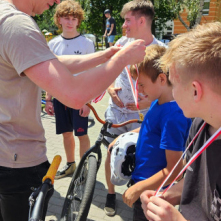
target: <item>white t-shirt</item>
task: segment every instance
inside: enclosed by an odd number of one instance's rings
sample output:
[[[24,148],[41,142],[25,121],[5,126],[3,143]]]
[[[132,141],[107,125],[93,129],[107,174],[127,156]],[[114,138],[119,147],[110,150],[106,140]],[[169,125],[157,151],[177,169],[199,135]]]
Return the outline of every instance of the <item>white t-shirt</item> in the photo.
[[[128,103],[133,103],[135,102],[134,99],[132,92],[131,86],[129,81],[128,78],[126,70],[124,69],[120,75],[116,78],[115,83],[115,88],[121,88],[123,89],[118,91],[118,95],[121,101],[123,102],[124,106]],[[126,36],[122,36],[115,44],[117,46],[124,46],[135,40],[132,38],[127,38]],[[109,103],[110,104],[112,108],[113,107],[124,113],[130,113],[139,112],[137,111],[133,111],[126,108],[127,107],[121,108],[117,106],[117,105],[113,103],[111,97]],[[165,46],[166,48],[166,45],[158,40],[154,37],[154,38],[151,44],[149,45],[156,44],[157,44],[161,46]],[[135,89],[135,81],[132,79],[134,87]],[[141,110],[141,112],[144,111],[148,110],[146,109]]]
[[[95,52],[95,47],[93,41],[85,37],[86,36],[79,35],[73,38],[69,39],[65,38],[60,35],[51,40],[48,44],[48,45],[52,52],[53,52],[57,55],[80,55],[87,54]]]

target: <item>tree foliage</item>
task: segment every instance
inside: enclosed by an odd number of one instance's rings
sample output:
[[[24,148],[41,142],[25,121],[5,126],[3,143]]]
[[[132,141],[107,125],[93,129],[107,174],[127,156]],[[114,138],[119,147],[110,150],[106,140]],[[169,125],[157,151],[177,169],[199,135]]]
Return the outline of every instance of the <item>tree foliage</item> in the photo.
[[[34,19],[37,23],[39,27],[41,30],[45,29],[51,32],[54,32],[57,28],[55,24],[54,23],[53,17],[54,15],[56,5],[53,6],[49,8],[51,9],[45,11],[44,13],[40,15],[36,15],[34,18]]]
[[[192,29],[195,26],[200,23],[202,15],[204,3],[204,0],[172,0],[171,2],[173,5],[174,11],[176,15],[176,16],[186,28],[188,30]],[[181,16],[181,14],[185,9],[187,13],[187,20],[189,23],[188,25]]]
[[[188,30],[200,22],[202,14],[203,4],[204,6],[204,0],[152,0],[154,5],[156,14],[155,18],[156,24],[154,21],[153,30],[153,34],[156,27],[160,31],[164,26],[165,28],[165,23],[169,20],[173,20],[178,17],[182,23]],[[103,12],[106,9],[110,9],[114,18],[116,22],[117,33],[122,35],[122,28],[123,20],[120,16],[120,12],[124,4],[128,2],[128,0],[118,0],[116,3],[116,0],[78,0],[85,12],[85,21],[83,21],[80,30],[83,33],[91,33],[97,36],[102,36],[105,30],[105,24],[106,18]],[[37,15],[34,19],[38,24],[41,30],[46,29],[49,31],[53,32],[57,29],[53,21],[55,5],[41,15]],[[187,19],[190,24],[186,24],[180,15],[184,9],[187,11]]]

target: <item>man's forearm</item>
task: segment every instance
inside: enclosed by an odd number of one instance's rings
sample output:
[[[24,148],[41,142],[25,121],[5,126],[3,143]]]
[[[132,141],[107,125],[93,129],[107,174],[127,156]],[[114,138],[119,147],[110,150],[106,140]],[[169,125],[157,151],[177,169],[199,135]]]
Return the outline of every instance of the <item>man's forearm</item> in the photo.
[[[88,70],[81,74],[77,76],[73,77],[64,65],[56,59],[49,60],[44,62],[42,62],[29,68],[24,71],[26,75],[36,84],[64,104],[72,108],[76,109],[80,109],[84,104],[88,102],[92,99],[99,95],[110,86],[110,85],[122,71],[125,66],[129,64],[139,63],[143,58],[145,54],[145,48],[144,41],[140,40],[136,40],[126,47],[122,48],[119,52],[109,59],[110,60],[106,59],[112,54],[110,53],[105,55],[105,58],[97,58],[101,61],[109,60],[104,64],[99,66],[95,68]],[[83,66],[83,69],[85,69],[85,64],[79,60],[75,65],[70,62],[69,64],[73,69],[77,68],[77,72],[80,72],[79,68],[79,64]],[[114,48],[108,51],[111,52]],[[88,61],[89,63],[92,61]]]
[[[105,54],[105,52],[101,51],[102,52],[97,52],[85,55],[67,55],[57,56],[59,61],[66,66],[67,69],[73,74],[75,74],[89,69],[97,66],[101,64],[106,62],[108,60],[106,56],[104,56]]]

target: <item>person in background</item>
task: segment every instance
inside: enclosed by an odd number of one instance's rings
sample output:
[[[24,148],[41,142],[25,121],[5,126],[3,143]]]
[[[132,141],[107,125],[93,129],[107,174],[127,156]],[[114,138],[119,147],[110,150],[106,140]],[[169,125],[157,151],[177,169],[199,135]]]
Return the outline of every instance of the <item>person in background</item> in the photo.
[[[109,9],[106,9],[104,12],[105,17],[107,18],[106,21],[106,27],[104,35],[105,38],[107,38],[107,42],[109,45],[110,46],[108,47],[113,46],[115,37],[116,35],[116,24],[115,20],[111,15],[111,13]]]
[[[90,111],[89,107],[85,105],[79,110],[74,109],[70,108],[63,104],[54,97],[52,104],[52,96],[46,92],[46,104],[45,109],[48,114],[52,116],[55,112],[56,124],[56,134],[62,134],[63,140],[67,161],[66,165],[56,174],[55,179],[58,179],[74,173],[76,167],[75,158],[75,142],[73,134],[73,129],[75,132],[75,136],[77,136],[79,140],[80,148],[80,157],[82,157],[86,150],[88,150],[90,146],[90,142],[89,137],[87,134],[88,124],[88,116]],[[49,49],[57,55],[85,54],[89,54],[95,52],[95,48],[94,44],[92,40],[88,39],[80,34],[77,29],[80,27],[81,23],[84,18],[84,12],[79,3],[75,1],[71,0],[65,0],[56,7],[54,18],[55,23],[58,28],[62,30],[62,34],[56,37],[49,42]],[[55,110],[51,111],[48,110]]]

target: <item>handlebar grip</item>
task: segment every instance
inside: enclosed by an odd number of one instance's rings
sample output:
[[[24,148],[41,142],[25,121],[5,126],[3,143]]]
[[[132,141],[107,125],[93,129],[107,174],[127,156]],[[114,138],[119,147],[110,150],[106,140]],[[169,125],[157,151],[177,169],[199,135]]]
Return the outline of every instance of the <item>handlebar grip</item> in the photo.
[[[42,182],[43,182],[47,179],[49,178],[50,179],[52,184],[54,184],[54,178],[55,176],[61,161],[61,157],[60,155],[56,155],[53,160],[47,172],[47,174],[43,177]]]

